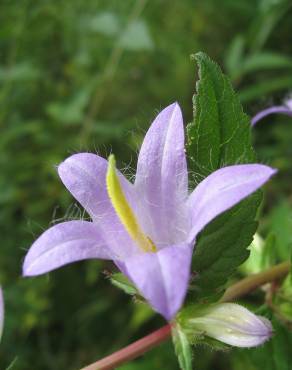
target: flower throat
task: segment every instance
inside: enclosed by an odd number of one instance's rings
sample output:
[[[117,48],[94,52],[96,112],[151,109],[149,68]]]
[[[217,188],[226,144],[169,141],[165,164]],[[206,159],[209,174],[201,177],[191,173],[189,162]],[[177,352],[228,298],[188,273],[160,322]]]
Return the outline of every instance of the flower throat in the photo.
[[[152,241],[143,231],[137,221],[135,215],[133,211],[128,203],[123,191],[118,177],[116,171],[116,163],[114,155],[110,155],[108,161],[108,166],[106,178],[107,191],[112,204],[118,217],[130,236],[137,245],[145,252],[154,252],[158,250]]]

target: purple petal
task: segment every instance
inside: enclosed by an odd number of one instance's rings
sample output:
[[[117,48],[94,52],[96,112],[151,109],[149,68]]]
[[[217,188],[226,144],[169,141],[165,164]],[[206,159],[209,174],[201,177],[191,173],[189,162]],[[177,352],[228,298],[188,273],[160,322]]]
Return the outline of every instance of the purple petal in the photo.
[[[261,111],[254,116],[251,121],[252,126],[254,126],[257,122],[261,120],[265,117],[271,114],[283,114],[288,116],[292,116],[292,108],[288,106],[274,106]]]
[[[132,257],[122,263],[119,262],[118,265],[121,269],[136,286],[144,297],[147,299],[153,308],[168,320],[172,319],[181,307],[186,294],[190,275],[190,269],[192,252],[192,248],[188,245],[176,245],[163,248],[156,253],[144,253],[138,256]]]
[[[106,175],[108,163],[105,159],[97,155],[89,153],[82,153],[73,155],[60,164],[58,168],[59,175],[62,181],[67,188],[76,199],[86,210],[102,232],[106,238],[107,242],[120,256],[125,256],[135,252],[137,248],[121,223],[114,209],[107,193],[106,180]],[[123,190],[130,204],[134,208],[136,203],[134,196],[134,187],[121,173],[117,171]]]
[[[66,187],[80,204],[84,207],[94,221],[97,221],[104,218],[115,216],[115,212],[108,196],[106,185],[106,175],[108,164],[107,160],[97,155],[89,153],[80,153],[71,156],[59,165],[58,170],[59,176]],[[132,185],[125,178],[122,174],[118,173],[120,178],[121,184],[127,196],[130,196]]]
[[[4,314],[4,304],[2,288],[0,286],[0,341],[1,339],[3,330]]]
[[[226,167],[215,171],[199,184],[189,197],[188,204],[192,221],[192,229],[188,239],[193,243],[197,235],[210,221],[254,192],[264,184],[276,171],[268,166],[257,164],[249,164],[247,165],[238,165]]]
[[[143,227],[148,235],[158,244],[161,242],[166,245],[174,244],[178,241],[182,239],[180,230],[185,223],[180,211],[183,202],[187,196],[187,169],[184,145],[184,130],[181,110],[178,104],[174,103],[163,110],[156,118],[149,129],[145,137],[139,154],[135,186],[136,191],[141,195],[143,212],[139,215],[139,219],[143,219]]]
[[[45,273],[70,263],[81,260],[94,258],[109,259],[115,258],[115,254],[107,247],[104,237],[97,226],[93,223],[84,221],[70,221],[55,225],[43,233],[33,244],[26,255],[23,266],[23,276],[33,276]]]

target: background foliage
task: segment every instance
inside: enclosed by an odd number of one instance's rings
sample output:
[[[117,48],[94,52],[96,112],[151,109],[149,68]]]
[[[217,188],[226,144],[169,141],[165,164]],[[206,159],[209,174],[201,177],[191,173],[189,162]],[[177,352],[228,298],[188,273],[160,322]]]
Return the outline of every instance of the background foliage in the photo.
[[[231,79],[247,112],[253,114],[265,106],[280,102],[292,88],[292,8],[290,0],[221,0],[219,12],[217,0],[178,0],[127,1],[103,0],[45,0],[36,2],[31,0],[1,0],[0,5],[0,165],[0,226],[1,230],[0,277],[4,289],[6,305],[5,331],[0,348],[0,368],[5,369],[16,357],[14,370],[39,370],[74,370],[125,345],[162,324],[162,319],[152,313],[141,303],[134,304],[127,296],[110,284],[103,271],[113,269],[112,264],[89,261],[69,266],[42,277],[21,279],[21,263],[26,251],[37,236],[50,225],[61,220],[84,217],[83,212],[61,185],[54,167],[70,154],[83,150],[97,152],[105,157],[112,150],[130,176],[135,166],[136,152],[144,132],[159,109],[176,100],[182,105],[186,123],[192,120],[192,96],[195,90],[196,68],[189,55],[202,49],[219,63]],[[291,240],[292,205],[291,190],[292,123],[290,118],[273,116],[255,127],[254,139],[260,160],[280,169],[279,176],[267,188],[259,231],[264,238],[273,232],[273,263],[288,259]],[[216,353],[198,347],[194,357],[196,369],[259,369],[267,353],[274,356],[276,363],[285,363],[285,349],[292,335],[280,327],[278,339],[258,350],[234,351],[228,354]],[[123,366],[123,370],[151,369],[178,369],[170,341],[136,362]],[[262,296],[261,292],[253,296],[248,305],[259,302]],[[280,304],[285,313],[288,309],[285,300]],[[291,294],[289,286],[284,293]],[[246,273],[243,267],[238,274]]]

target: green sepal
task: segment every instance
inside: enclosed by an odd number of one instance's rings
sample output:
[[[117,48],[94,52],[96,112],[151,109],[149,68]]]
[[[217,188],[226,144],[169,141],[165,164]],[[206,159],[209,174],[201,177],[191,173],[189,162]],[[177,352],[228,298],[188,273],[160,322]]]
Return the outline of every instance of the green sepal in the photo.
[[[211,338],[205,336],[203,339],[196,338],[192,344],[193,345],[199,345],[208,347],[213,350],[216,351],[220,351],[227,352],[231,350],[231,346],[230,346],[215,339]]]
[[[186,335],[181,328],[178,323],[174,323],[172,327],[172,338],[175,350],[175,351],[181,370],[192,370],[192,358],[191,345]]]
[[[139,293],[135,286],[134,286],[126,276],[121,273],[114,273],[110,275],[109,278],[112,284],[122,290],[126,293],[132,295],[139,295]]]
[[[192,304],[184,307],[178,314],[176,319],[177,325],[181,331],[185,335],[186,339],[191,346],[196,346],[198,345],[203,346],[207,346],[213,350],[222,351],[226,351],[230,349],[230,346],[215,339],[210,337],[207,337],[204,331],[196,328],[192,325],[190,325],[191,319],[197,317],[204,316],[213,305],[201,304]]]

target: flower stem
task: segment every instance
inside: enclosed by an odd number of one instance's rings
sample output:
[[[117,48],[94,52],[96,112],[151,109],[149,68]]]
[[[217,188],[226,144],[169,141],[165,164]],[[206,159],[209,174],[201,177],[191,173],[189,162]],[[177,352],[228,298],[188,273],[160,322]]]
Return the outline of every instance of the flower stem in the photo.
[[[159,329],[137,341],[118,351],[80,370],[111,370],[124,363],[134,359],[165,341],[171,336],[171,325],[167,324]],[[225,302],[231,301],[239,298],[251,292],[260,286],[273,281],[281,279],[289,273],[291,266],[290,262],[287,261],[272,267],[264,271],[245,278],[231,286],[227,289],[220,301]]]
[[[284,277],[289,273],[290,267],[290,261],[285,262],[281,263],[270,268],[262,272],[252,275],[241,280],[228,288],[225,293],[221,299],[221,302],[225,302],[232,301],[240,297],[245,295],[259,287],[269,282],[273,281],[278,280]]]
[[[108,370],[113,369],[120,365],[137,357],[141,355],[145,352],[155,347],[161,343],[169,338],[171,333],[171,327],[169,323],[159,329],[129,345],[126,347],[96,362],[80,370]]]

